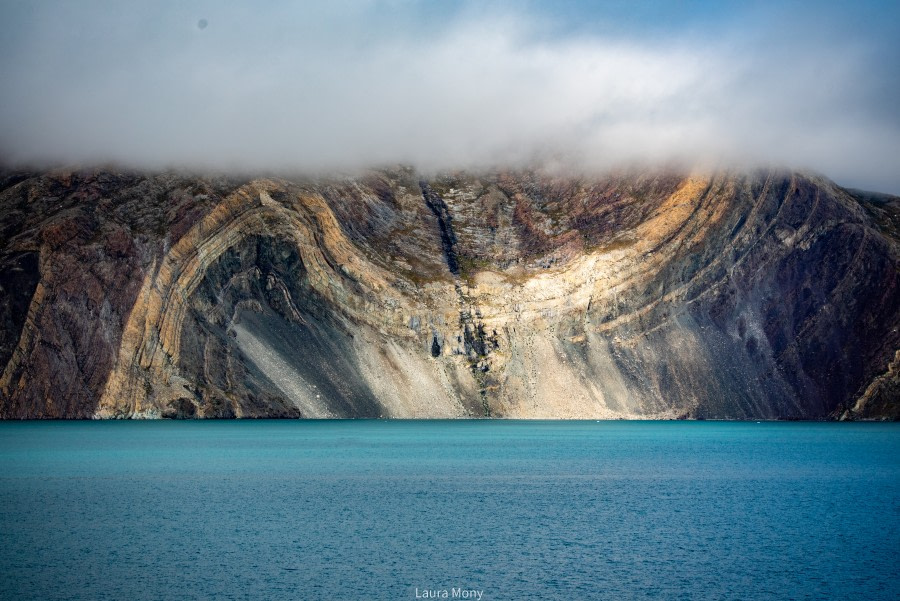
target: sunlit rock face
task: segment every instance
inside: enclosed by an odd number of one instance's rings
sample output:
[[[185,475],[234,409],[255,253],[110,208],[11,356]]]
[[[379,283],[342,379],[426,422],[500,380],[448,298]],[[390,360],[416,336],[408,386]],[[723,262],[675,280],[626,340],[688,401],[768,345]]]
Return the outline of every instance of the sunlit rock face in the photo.
[[[94,171],[6,174],[0,181],[0,416],[5,417],[316,417],[733,418],[897,418],[899,413],[900,302],[899,199],[847,191],[816,175],[774,171],[735,173],[621,172],[590,178],[518,172],[424,176],[408,168],[330,179],[257,179]]]

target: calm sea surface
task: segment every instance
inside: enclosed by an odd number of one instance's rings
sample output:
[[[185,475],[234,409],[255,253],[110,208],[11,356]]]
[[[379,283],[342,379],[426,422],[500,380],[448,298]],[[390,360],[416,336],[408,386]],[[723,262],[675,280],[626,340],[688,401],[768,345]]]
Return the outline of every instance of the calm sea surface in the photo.
[[[811,423],[416,421],[164,421],[136,422],[0,423],[0,599],[336,599],[411,600],[442,591],[483,591],[482,599],[897,599],[900,594],[900,425]]]

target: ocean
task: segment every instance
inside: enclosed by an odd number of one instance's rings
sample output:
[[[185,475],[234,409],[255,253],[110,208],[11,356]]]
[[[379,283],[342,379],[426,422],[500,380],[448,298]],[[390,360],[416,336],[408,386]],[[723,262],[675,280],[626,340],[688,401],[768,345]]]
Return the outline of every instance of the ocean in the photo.
[[[677,599],[898,599],[900,588],[900,423],[504,421],[500,420],[376,421],[226,421],[0,422],[0,599],[80,600],[197,599],[295,600],[538,599],[580,600]]]

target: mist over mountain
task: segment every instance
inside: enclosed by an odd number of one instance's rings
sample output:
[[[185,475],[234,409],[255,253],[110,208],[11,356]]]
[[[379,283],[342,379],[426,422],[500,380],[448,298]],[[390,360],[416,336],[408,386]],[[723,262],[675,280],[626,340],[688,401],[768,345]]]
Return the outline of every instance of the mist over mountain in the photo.
[[[274,2],[259,4],[208,2],[142,4],[89,2],[4,3],[0,10],[0,75],[5,87],[0,108],[0,158],[12,165],[115,163],[138,169],[180,168],[258,171],[346,170],[404,163],[428,170],[482,170],[539,165],[600,173],[611,167],[669,165],[746,169],[760,165],[815,169],[844,185],[900,194],[900,117],[896,108],[900,62],[898,7],[884,3],[719,3],[696,1],[666,5],[563,3]]]
[[[310,417],[895,418],[900,415],[898,253],[900,173],[900,6],[881,2],[753,2],[411,2],[407,1],[122,3],[83,1],[0,4],[0,408],[1,417]]]

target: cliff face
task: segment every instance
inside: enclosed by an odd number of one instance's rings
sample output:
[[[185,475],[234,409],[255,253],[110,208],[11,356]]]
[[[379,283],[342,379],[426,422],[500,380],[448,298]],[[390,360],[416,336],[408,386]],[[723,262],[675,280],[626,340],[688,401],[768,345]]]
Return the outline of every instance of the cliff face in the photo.
[[[772,171],[746,174],[618,173],[595,179],[557,177],[526,172],[425,178],[400,168],[355,178],[312,180],[204,178],[168,173],[150,175],[96,171],[6,175],[0,183],[0,417],[434,417],[475,416],[590,418],[749,418],[898,417],[900,297],[897,199],[847,191],[818,176]]]

